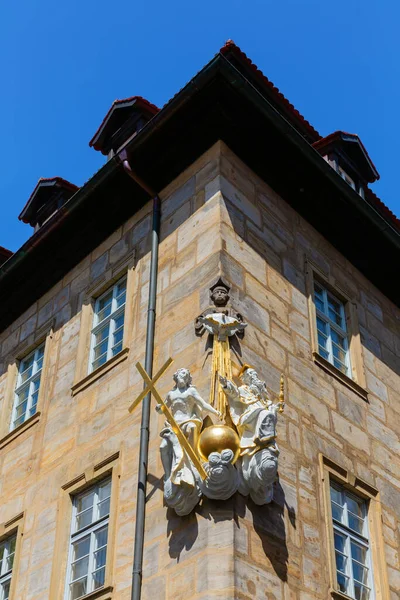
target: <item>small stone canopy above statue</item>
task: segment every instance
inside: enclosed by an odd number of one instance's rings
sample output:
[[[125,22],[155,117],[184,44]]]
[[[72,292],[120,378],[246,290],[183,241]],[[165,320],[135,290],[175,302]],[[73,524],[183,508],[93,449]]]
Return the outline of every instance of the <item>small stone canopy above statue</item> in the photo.
[[[217,282],[209,288],[211,301],[213,302],[213,306],[209,306],[196,318],[195,325],[195,334],[200,337],[207,331],[211,335],[216,335],[222,340],[235,335],[241,340],[244,335],[244,330],[247,325],[244,321],[242,315],[229,305],[230,295],[229,296],[230,287],[220,277]]]

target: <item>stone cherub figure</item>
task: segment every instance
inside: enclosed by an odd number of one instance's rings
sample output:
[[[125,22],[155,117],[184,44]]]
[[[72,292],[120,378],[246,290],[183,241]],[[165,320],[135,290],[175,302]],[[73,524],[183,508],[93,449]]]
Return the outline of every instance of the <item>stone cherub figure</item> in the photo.
[[[210,297],[214,305],[207,308],[198,316],[195,322],[195,332],[197,336],[202,336],[206,330],[209,334],[216,335],[220,341],[224,341],[229,337],[236,335],[240,340],[244,335],[244,330],[247,324],[243,322],[243,316],[228,305],[230,297],[229,292],[230,288],[220,277],[217,282],[210,289]]]
[[[237,463],[238,469],[242,480],[239,491],[245,495],[250,494],[254,502],[258,504],[264,504],[272,501],[273,491],[273,484],[277,476],[279,450],[276,444],[276,433],[277,413],[283,411],[283,388],[281,394],[281,400],[275,405],[269,398],[265,382],[260,379],[256,370],[245,364],[240,375],[242,386],[237,386],[225,377],[220,376],[220,382],[228,401],[231,418],[238,431],[240,439],[241,455]]]

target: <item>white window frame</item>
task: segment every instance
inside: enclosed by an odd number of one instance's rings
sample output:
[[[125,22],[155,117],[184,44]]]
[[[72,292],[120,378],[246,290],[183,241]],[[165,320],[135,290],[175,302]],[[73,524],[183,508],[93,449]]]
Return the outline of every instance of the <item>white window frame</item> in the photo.
[[[19,363],[16,387],[14,393],[14,399],[10,429],[11,431],[23,424],[26,420],[35,414],[37,410],[37,401],[34,407],[35,411],[31,413],[33,406],[33,398],[34,394],[39,395],[44,358],[45,343],[42,343],[30,353],[22,359],[21,359]],[[21,382],[24,372],[21,371],[22,364],[33,356],[32,375],[23,382]],[[16,421],[20,419],[22,415],[17,418],[16,416],[17,408],[26,401],[27,403],[23,420],[16,426]],[[18,395],[28,387],[28,398],[19,403],[18,402]],[[43,349],[43,353],[41,357],[41,365],[38,369],[39,354]],[[38,380],[38,386],[35,391],[34,386]]]
[[[340,368],[335,365],[335,360],[341,363],[346,369],[345,375],[352,379],[352,373],[350,355],[350,351],[349,334],[346,325],[346,317],[345,304],[323,284],[318,280],[314,280],[313,295],[313,299],[315,307],[316,319],[320,318],[326,325],[327,329],[327,333],[325,337],[327,338],[327,347],[322,349],[329,355],[325,356],[320,350],[320,344],[318,338],[318,333],[324,335],[318,328],[318,321],[315,322],[317,337],[317,348],[320,355],[337,369],[342,372]],[[337,357],[334,357],[333,348],[334,343],[332,339],[332,330],[334,331],[344,339],[344,348],[339,348],[345,352],[345,362],[340,361]],[[329,317],[328,300],[329,295],[340,307],[340,315],[344,328],[340,326]],[[318,308],[315,298],[315,288],[317,285],[322,291],[322,295],[324,310],[322,311]]]
[[[124,276],[97,298],[95,302],[93,318],[93,326],[91,332],[91,344],[89,358],[89,374],[100,367],[118,353],[113,351],[116,344],[113,343],[116,331],[116,319],[125,314],[127,286],[127,276]],[[107,325],[109,328],[107,348],[105,360],[95,368],[94,364],[99,357],[95,360],[96,334],[100,332]],[[102,299],[109,294],[112,289],[111,313],[101,321],[99,321],[99,306]],[[125,282],[125,301],[121,306],[117,307],[117,294],[118,286]],[[122,336],[124,336],[125,316],[122,328]]]
[[[356,598],[355,591],[355,580],[352,566],[352,562],[356,562],[368,570],[368,583],[357,582],[369,590],[368,600],[375,600],[374,584],[368,523],[368,506],[366,500],[349,491],[343,486],[337,482],[331,479],[329,488],[333,488],[342,495],[344,523],[334,520],[332,510],[332,523],[333,531],[345,538],[344,550],[346,551],[344,555],[334,546],[336,570],[336,578],[338,572],[343,574],[349,580],[349,589],[342,593],[346,594],[351,598]],[[349,527],[348,513],[349,513],[347,498],[351,498],[362,506],[363,518],[363,528],[362,533],[358,533]],[[351,540],[366,549],[366,560],[365,564],[361,563],[352,557],[351,550]],[[346,562],[345,571],[340,571],[337,566],[336,559],[336,554],[340,554],[346,557]],[[331,498],[331,505],[337,503]]]
[[[107,526],[106,560],[105,567],[107,563],[107,553],[109,542],[110,510],[105,516],[99,518],[98,510],[99,498],[99,488],[110,483],[110,496],[109,497],[111,505],[112,483],[112,477],[107,477],[96,484],[73,496],[73,504],[71,528],[69,547],[68,565],[64,600],[70,600],[70,585],[75,582],[71,581],[72,576],[73,554],[73,547],[76,542],[90,535],[90,544],[87,576],[88,586],[84,596],[78,598],[82,598],[94,591],[101,590],[104,585],[95,589],[93,576],[94,568],[94,556],[95,550],[94,548],[95,534],[99,531]],[[79,498],[94,490],[94,497],[92,517],[92,522],[80,530],[76,531],[76,524],[78,515],[77,506]]]
[[[9,596],[5,596],[4,589],[4,585],[7,584],[11,585],[12,574],[15,558],[15,553],[17,538],[17,534],[15,533],[0,541],[0,547],[4,546],[4,552],[3,559],[1,563],[0,572],[0,600],[8,600]],[[12,565],[10,570],[6,568],[8,562],[11,556],[12,558]],[[14,540],[14,551],[10,553],[10,547],[13,540]]]

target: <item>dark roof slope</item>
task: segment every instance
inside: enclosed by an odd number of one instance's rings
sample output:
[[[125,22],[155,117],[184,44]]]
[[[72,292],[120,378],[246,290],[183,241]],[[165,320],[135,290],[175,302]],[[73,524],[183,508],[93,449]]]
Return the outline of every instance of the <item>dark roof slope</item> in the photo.
[[[240,70],[241,66],[245,67],[253,73],[255,81],[262,87],[262,90],[268,94],[268,100],[273,102],[275,106],[291,123],[308,141],[313,142],[321,138],[319,133],[288,100],[281,92],[262,72],[251,60],[232,40],[228,40],[220,50],[220,53],[231,61],[234,61],[235,66]]]
[[[1,265],[9,259],[13,254],[13,252],[1,246],[0,247],[0,265]]]

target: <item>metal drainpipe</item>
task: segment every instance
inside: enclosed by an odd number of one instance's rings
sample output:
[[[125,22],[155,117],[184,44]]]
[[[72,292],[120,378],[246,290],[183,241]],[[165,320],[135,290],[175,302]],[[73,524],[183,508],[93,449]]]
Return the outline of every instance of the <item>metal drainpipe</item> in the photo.
[[[142,415],[140,431],[140,440],[138,474],[136,519],[132,579],[131,600],[140,600],[141,596],[144,537],[145,527],[146,492],[148,457],[150,410],[151,397],[149,393],[142,402]],[[120,155],[124,169],[130,177],[134,180],[153,197],[153,210],[149,294],[148,301],[147,324],[145,356],[145,369],[151,378],[153,367],[154,339],[155,327],[158,261],[160,219],[160,199],[132,169],[129,163],[126,152],[122,151]]]

